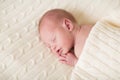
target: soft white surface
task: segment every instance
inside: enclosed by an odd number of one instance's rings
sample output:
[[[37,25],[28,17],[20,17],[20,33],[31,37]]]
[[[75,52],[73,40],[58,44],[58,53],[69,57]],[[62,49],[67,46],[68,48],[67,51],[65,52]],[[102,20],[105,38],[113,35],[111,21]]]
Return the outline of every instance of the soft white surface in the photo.
[[[94,23],[102,17],[107,15],[113,11],[111,10],[114,10],[119,9],[120,1],[120,0],[70,0],[0,0],[0,80],[69,80],[71,74],[72,68],[63,64],[59,63],[55,56],[52,55],[49,51],[43,44],[41,41],[40,42],[38,36],[37,27],[38,21],[40,18],[47,10],[55,8],[61,8],[66,10],[72,13],[81,25],[81,23]]]
[[[80,80],[78,79],[87,80],[120,80],[120,46],[119,48],[120,44],[120,14],[116,13],[117,14],[112,14],[111,16],[104,18],[96,23],[96,25],[95,25],[90,33],[85,45],[82,53],[73,71],[71,80]]]

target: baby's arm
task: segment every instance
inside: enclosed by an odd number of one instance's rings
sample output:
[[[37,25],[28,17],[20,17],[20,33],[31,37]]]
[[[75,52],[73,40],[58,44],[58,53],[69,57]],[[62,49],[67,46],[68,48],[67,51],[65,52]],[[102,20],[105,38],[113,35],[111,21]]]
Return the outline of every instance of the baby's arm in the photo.
[[[76,64],[78,59],[77,58],[72,52],[68,52],[67,54],[59,55],[59,61],[65,64],[67,64],[71,66],[75,66],[75,64]]]

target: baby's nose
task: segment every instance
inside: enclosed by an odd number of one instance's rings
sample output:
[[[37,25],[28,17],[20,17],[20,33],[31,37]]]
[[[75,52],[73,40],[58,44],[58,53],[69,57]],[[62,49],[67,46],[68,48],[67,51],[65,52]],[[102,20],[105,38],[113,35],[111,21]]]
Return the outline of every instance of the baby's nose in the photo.
[[[56,53],[57,52],[57,48],[54,44],[54,46],[51,46],[52,51]]]

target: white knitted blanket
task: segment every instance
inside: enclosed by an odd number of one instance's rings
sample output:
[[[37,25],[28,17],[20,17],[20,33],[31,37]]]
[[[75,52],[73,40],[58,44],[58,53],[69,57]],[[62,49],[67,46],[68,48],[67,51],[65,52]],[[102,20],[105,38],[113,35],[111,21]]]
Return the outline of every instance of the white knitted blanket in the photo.
[[[80,24],[87,24],[94,23],[103,17],[107,15],[113,11],[114,10],[120,9],[120,0],[0,0],[0,80],[70,80],[71,76],[72,68],[63,64],[60,63],[55,56],[52,55],[49,51],[43,44],[41,40],[39,40],[38,35],[39,37],[38,30],[38,22],[40,18],[44,13],[45,12],[51,9],[58,8],[60,8],[68,11],[72,13]],[[114,55],[113,53],[105,58],[109,63],[108,57],[110,57],[114,60],[110,65],[114,64],[111,70],[114,69],[118,71],[114,66],[118,68],[117,65],[119,61],[118,60],[119,55],[118,54],[114,52]],[[83,68],[81,75],[85,75],[83,76],[87,78],[88,74],[84,73]],[[114,36],[111,33],[110,36]],[[96,61],[98,60],[94,60],[91,62]],[[76,80],[78,79],[73,79]]]
[[[120,80],[120,15],[113,14],[110,16],[105,18],[100,21],[99,20],[93,28],[87,40],[81,56],[74,70],[73,71],[71,80]]]

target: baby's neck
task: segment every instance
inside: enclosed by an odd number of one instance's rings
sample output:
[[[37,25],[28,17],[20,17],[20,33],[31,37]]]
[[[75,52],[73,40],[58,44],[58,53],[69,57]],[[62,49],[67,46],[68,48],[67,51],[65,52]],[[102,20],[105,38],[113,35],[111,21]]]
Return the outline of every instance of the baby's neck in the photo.
[[[78,29],[76,29],[76,33],[74,35],[74,51],[77,57],[79,57],[85,44],[87,38],[92,27],[87,25],[81,25],[81,27],[80,25]]]
[[[74,30],[73,33],[74,41],[74,45],[75,45],[78,37],[79,37],[81,30],[81,26],[77,25],[76,25]]]

